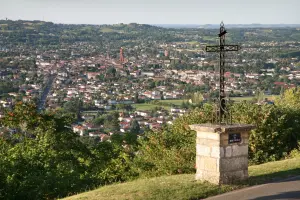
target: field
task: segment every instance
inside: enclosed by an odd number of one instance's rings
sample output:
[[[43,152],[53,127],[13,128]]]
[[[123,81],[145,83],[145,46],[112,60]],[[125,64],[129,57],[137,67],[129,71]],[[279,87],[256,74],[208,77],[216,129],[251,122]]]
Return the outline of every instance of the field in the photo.
[[[206,40],[215,42],[220,39],[217,37],[217,34],[216,37],[212,36],[203,36],[203,40]]]
[[[133,108],[134,107],[138,110],[144,110],[142,111],[148,110],[152,110],[156,107],[162,107],[166,109],[166,110],[170,110],[171,108],[171,106],[165,105],[158,105],[143,103],[141,104],[133,104]],[[182,103],[183,102],[187,100],[160,100],[160,102],[166,103],[170,103],[176,105],[176,106],[180,106]]]
[[[211,184],[207,182],[195,181],[194,178],[194,174],[188,174],[165,176],[147,179],[139,179],[134,181],[106,186],[101,187],[95,190],[66,198],[65,200],[81,200],[85,199],[94,200],[160,200],[162,199],[167,200],[200,199],[237,189],[245,187],[269,182],[277,179],[290,177],[291,176],[299,175],[300,171],[300,158],[294,158],[296,159],[291,159],[263,164],[249,167],[249,178],[247,181],[234,185],[224,185],[220,186]]]
[[[146,111],[148,110],[152,110],[156,107],[163,107],[168,110],[171,108],[168,106],[162,106],[151,104],[141,103],[143,104],[133,104],[133,107],[135,107],[137,111],[138,110]]]
[[[188,100],[184,100],[178,99],[180,100],[161,100],[160,102],[166,103],[170,103],[178,106],[182,104],[182,102],[186,101]]]
[[[162,106],[158,105],[143,103],[141,104],[133,104],[133,108],[134,107],[138,110],[144,110],[142,111],[148,110],[152,110],[156,107],[163,107],[168,110],[172,109],[171,108],[171,106],[165,105]],[[187,102],[189,100],[185,100],[179,99],[181,100],[176,99],[178,100],[160,100],[160,102],[166,103],[170,103],[176,105],[176,106],[180,106],[183,102]],[[252,96],[248,96],[250,97],[232,97],[231,99],[237,102],[244,101],[244,100],[249,101],[253,99],[254,97]],[[270,100],[274,100],[279,95],[265,95],[264,98],[266,98]]]
[[[188,44],[195,45],[200,45],[200,42],[196,41],[191,41],[189,42],[188,43]]]
[[[248,97],[232,97],[231,99],[238,102],[241,101],[245,100],[248,101],[252,100],[254,97],[255,96],[252,96]],[[265,95],[264,98],[267,98],[269,100],[273,100],[280,95]]]

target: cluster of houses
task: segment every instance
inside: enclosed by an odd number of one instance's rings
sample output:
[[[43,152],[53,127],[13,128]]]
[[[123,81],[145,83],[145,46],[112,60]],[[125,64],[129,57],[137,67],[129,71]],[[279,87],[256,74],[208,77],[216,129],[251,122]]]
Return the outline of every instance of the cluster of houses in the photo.
[[[137,110],[128,114],[120,111],[118,120],[119,122],[119,129],[118,133],[125,133],[130,131],[131,124],[133,120],[137,121],[141,129],[140,133],[147,129],[157,130],[161,129],[164,124],[173,124],[173,120],[174,120],[188,111],[186,109],[176,108],[171,108],[169,111],[164,109],[157,110],[155,114],[150,111],[145,111]],[[101,138],[101,141],[105,140],[110,138],[108,137],[117,132],[105,132],[104,129],[105,129],[104,125],[95,125],[93,122],[94,117],[88,119],[84,122],[79,124],[74,124],[71,129],[76,133],[77,133],[81,136],[86,136],[95,137],[97,136]]]

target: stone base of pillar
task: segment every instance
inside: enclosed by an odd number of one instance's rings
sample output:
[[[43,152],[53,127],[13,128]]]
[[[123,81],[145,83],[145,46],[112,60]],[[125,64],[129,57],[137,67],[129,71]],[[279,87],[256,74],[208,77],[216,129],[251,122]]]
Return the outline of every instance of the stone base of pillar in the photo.
[[[198,124],[194,125],[190,125],[190,129],[197,131],[196,144],[196,167],[197,171],[195,176],[196,180],[205,180],[215,184],[228,184],[247,179],[248,177],[248,154],[249,132],[255,126],[242,124],[225,125],[211,124]]]

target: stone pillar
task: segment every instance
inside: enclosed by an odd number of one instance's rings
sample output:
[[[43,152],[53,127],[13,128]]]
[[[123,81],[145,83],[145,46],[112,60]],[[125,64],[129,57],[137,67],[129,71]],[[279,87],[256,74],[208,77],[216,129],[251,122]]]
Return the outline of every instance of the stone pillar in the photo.
[[[190,125],[190,129],[197,131],[196,144],[196,180],[205,180],[215,184],[228,184],[248,178],[248,153],[249,131],[255,127],[251,125],[234,124],[232,125],[204,124],[197,124],[195,125]]]

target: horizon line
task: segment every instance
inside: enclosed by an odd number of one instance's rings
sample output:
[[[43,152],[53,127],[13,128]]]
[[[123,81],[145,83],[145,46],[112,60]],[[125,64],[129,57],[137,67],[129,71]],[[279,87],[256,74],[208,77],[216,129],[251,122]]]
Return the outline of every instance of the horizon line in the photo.
[[[149,23],[131,22],[127,22],[109,23],[101,23],[97,24],[91,23],[93,24],[87,23],[72,23],[60,22],[48,21],[36,19],[32,20],[33,19],[16,19],[16,20],[6,18],[8,19],[0,19],[0,20],[15,21],[36,21],[47,22],[51,22],[57,24],[67,24],[80,25],[84,24],[89,25],[105,25],[124,24],[136,24],[155,25],[218,25],[221,23]],[[224,23],[227,25],[300,25],[300,23],[256,23],[252,22],[254,23]]]

